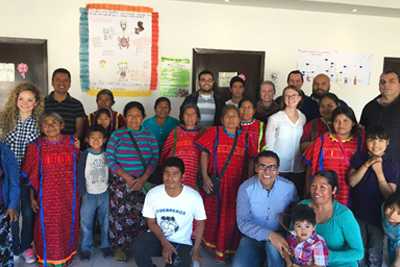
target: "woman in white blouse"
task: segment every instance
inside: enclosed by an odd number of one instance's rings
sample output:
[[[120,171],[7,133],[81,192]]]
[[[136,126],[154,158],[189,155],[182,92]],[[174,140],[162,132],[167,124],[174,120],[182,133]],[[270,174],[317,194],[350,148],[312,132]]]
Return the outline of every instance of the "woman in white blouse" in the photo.
[[[303,127],[306,122],[306,116],[299,110],[297,108],[302,98],[298,91],[295,87],[289,86],[283,90],[282,97],[283,101],[281,110],[270,117],[267,124],[265,137],[266,139],[266,149],[274,151],[279,155],[280,161],[279,171],[281,176],[285,177],[291,180],[296,186],[299,196],[303,198],[304,184],[305,179],[304,174],[304,167],[302,161],[300,147],[300,141],[303,131]]]

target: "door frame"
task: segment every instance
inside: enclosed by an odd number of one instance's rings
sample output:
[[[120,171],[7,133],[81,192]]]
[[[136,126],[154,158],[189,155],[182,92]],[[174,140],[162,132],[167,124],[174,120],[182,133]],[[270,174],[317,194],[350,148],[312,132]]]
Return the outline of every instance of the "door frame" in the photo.
[[[235,50],[217,49],[197,48],[193,48],[192,51],[192,93],[195,92],[197,84],[197,75],[195,72],[195,66],[198,64],[196,55],[218,54],[229,54],[234,53],[248,55],[257,55],[261,57],[260,79],[259,84],[264,80],[265,56],[265,51],[257,51]]]

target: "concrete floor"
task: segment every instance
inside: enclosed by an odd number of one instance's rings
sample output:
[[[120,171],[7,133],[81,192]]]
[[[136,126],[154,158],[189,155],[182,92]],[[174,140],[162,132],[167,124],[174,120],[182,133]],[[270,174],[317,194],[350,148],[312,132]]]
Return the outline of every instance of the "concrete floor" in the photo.
[[[127,263],[121,263],[116,261],[111,258],[104,258],[99,250],[96,250],[92,256],[91,261],[80,261],[78,256],[75,257],[71,267],[111,267],[109,266],[116,267],[136,267],[134,259],[130,259]],[[230,267],[230,264],[216,263],[214,259],[208,252],[203,250],[201,254],[203,258],[201,267]],[[15,267],[32,267],[37,265],[35,264],[25,264],[23,259],[21,258],[15,262]],[[164,266],[162,258],[154,258],[153,261],[158,267]]]

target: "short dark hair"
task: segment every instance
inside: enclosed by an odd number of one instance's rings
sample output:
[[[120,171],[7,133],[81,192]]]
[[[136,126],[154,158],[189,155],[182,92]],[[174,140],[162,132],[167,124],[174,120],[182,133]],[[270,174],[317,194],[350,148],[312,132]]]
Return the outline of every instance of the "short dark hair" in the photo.
[[[156,108],[161,102],[165,102],[169,105],[169,109],[171,109],[171,104],[170,100],[166,97],[161,97],[157,98],[154,104],[154,109],[156,109]]]
[[[71,75],[69,71],[67,69],[63,68],[59,68],[55,70],[54,69],[52,76],[52,82],[54,79],[55,75],[59,73],[66,74],[68,77],[70,81],[71,79]]]
[[[316,215],[313,209],[307,205],[301,204],[297,204],[293,209],[291,215],[291,220],[293,224],[296,222],[302,221],[306,221],[310,223],[315,226],[316,224]]]
[[[274,158],[277,164],[277,166],[280,166],[280,160],[278,155],[274,152],[270,150],[265,150],[258,153],[255,159],[256,164],[260,163],[259,162],[259,159],[264,157],[267,158]]]
[[[200,80],[201,76],[207,74],[212,76],[212,77],[214,81],[214,74],[209,70],[205,70],[201,71],[198,75],[198,80]]]
[[[236,111],[239,116],[240,116],[239,110],[236,106],[232,104],[227,104],[229,105],[225,105],[223,108],[221,115],[221,119],[223,119],[223,118],[227,113],[228,111],[232,110]]]
[[[97,132],[101,133],[104,136],[102,137],[106,137],[107,136],[106,131],[102,126],[98,125],[95,125],[91,126],[88,130],[86,135],[88,139],[92,133]]]
[[[127,103],[124,108],[123,113],[123,114],[125,118],[129,110],[133,108],[137,108],[141,113],[144,119],[146,115],[144,107],[140,102],[134,101],[130,101],[132,102]]]
[[[184,174],[185,170],[184,162],[178,157],[168,157],[165,161],[163,165],[163,173],[165,169],[165,168],[170,167],[177,167],[180,171],[182,175]]]
[[[242,105],[244,102],[250,102],[253,106],[254,109],[256,107],[255,104],[251,99],[247,98],[244,98],[240,100],[238,106],[240,109]]]
[[[351,134],[354,135],[356,134],[359,129],[359,126],[354,112],[353,109],[347,106],[338,106],[332,113],[332,122],[334,122],[336,118],[337,117],[342,114],[349,118],[354,124],[351,130]],[[335,130],[333,126],[332,132],[335,133]]]
[[[230,84],[230,88],[232,88],[233,84],[237,82],[243,83],[242,84],[244,88],[245,86],[245,82],[242,78],[238,76],[233,76],[235,77],[231,78],[230,82],[229,86]]]
[[[392,73],[396,75],[399,82],[400,80],[400,75],[398,71],[391,69],[386,69],[388,70],[384,70],[381,75],[383,75],[392,74]]]
[[[367,129],[366,134],[366,139],[380,139],[389,140],[390,138],[389,134],[388,133],[383,126],[379,125],[375,125]]]
[[[318,176],[323,177],[327,180],[328,184],[332,187],[332,191],[335,187],[336,189],[336,194],[339,190],[338,178],[336,172],[332,170],[321,170],[314,175],[312,179],[313,180]]]
[[[180,111],[179,118],[181,124],[185,124],[184,123],[183,115],[186,110],[190,108],[193,108],[197,115],[199,121],[201,117],[201,115],[200,110],[196,104],[194,103],[188,103],[181,107]]]
[[[289,73],[287,77],[287,82],[289,82],[290,76],[293,75],[300,75],[302,82],[304,82],[304,77],[303,73],[299,70],[294,70],[290,72]]]
[[[386,199],[383,204],[383,211],[384,211],[388,208],[395,205],[399,208],[400,208],[400,190],[397,190]]]
[[[322,101],[324,98],[328,98],[332,100],[334,103],[335,101],[335,103],[337,107],[341,106],[340,101],[340,100],[336,95],[336,94],[328,92],[329,93],[325,93],[321,98],[319,102],[319,106],[320,106]]]
[[[105,95],[109,96],[111,98],[112,102],[113,105],[115,103],[114,96],[111,90],[107,89],[103,89],[99,91],[96,96],[96,102],[98,102],[98,98],[99,100],[100,96]]]

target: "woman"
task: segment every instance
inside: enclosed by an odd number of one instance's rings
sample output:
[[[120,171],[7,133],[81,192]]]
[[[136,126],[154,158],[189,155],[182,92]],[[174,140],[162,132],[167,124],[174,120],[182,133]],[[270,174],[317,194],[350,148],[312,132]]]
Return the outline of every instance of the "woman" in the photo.
[[[255,118],[266,123],[267,123],[269,116],[270,116],[278,111],[279,111],[279,106],[274,100],[274,98],[276,91],[274,83],[270,81],[265,81],[261,83],[259,94],[259,100],[256,105],[256,111]]]
[[[248,132],[251,139],[257,141],[257,152],[261,151],[265,144],[265,122],[255,119],[254,118],[255,112],[255,108],[253,102],[249,99],[244,99],[239,102],[239,107],[240,117],[241,121],[240,124],[243,130]]]
[[[359,128],[353,110],[347,106],[337,108],[334,110],[332,115],[333,125],[332,133],[326,133],[318,138],[308,147],[304,153],[306,164],[309,166],[311,175],[313,175],[321,170],[328,169],[335,171],[338,177],[338,182],[341,189],[339,193],[334,196],[342,205],[348,205],[349,195],[349,186],[347,182],[347,175],[350,169],[351,159],[356,152],[364,148],[364,131]]]
[[[303,197],[304,181],[304,166],[301,158],[300,145],[300,141],[303,131],[303,127],[306,122],[306,117],[297,108],[302,98],[299,91],[290,85],[283,90],[282,96],[283,100],[282,105],[282,110],[276,113],[269,118],[265,133],[266,143],[266,149],[274,151],[279,155],[281,162],[279,169],[280,175],[289,179],[295,184],[299,196]]]
[[[321,117],[314,119],[310,121],[304,126],[303,133],[301,140],[301,148],[303,152],[317,137],[327,132],[332,132],[332,112],[338,107],[340,102],[336,95],[332,93],[327,93],[320,99],[319,106],[319,110]]]
[[[159,144],[159,148],[161,149],[165,140],[168,136],[171,130],[175,128],[179,124],[178,120],[170,116],[169,116],[171,109],[171,103],[169,99],[165,97],[159,97],[155,102],[154,106],[155,116],[149,118],[144,121],[143,126],[149,130],[155,137]]]
[[[352,212],[345,206],[334,200],[334,196],[339,192],[339,187],[336,172],[327,170],[319,172],[312,178],[310,190],[311,194],[311,200],[305,200],[301,202],[312,207],[316,215],[316,232],[324,238],[327,244],[329,251],[328,267],[354,267],[358,266],[357,261],[361,260],[364,254],[363,244],[360,229],[356,220]]]
[[[159,154],[157,141],[151,132],[144,128],[142,124],[145,114],[144,108],[142,104],[133,100],[124,107],[124,113],[127,128],[114,131],[111,136],[108,142],[106,152],[106,157],[107,163],[112,174],[109,190],[110,196],[110,238],[111,244],[114,250],[114,258],[119,261],[127,261],[126,252],[133,240],[137,235],[145,230],[145,222],[141,214],[142,207],[144,202],[145,195],[143,190],[147,180],[157,166]]]
[[[39,266],[68,266],[72,261],[74,256],[77,252],[79,240],[79,198],[77,189],[76,166],[79,153],[79,143],[71,136],[62,135],[61,131],[64,126],[64,122],[61,116],[53,112],[42,114],[39,122],[43,135],[35,142],[28,145],[25,160],[22,166],[22,171],[29,179],[32,189],[30,193],[30,200],[33,212],[36,212],[34,228],[34,242],[36,253],[38,258]]]
[[[164,143],[160,160],[160,165],[163,165],[164,161],[169,157],[176,156],[183,160],[185,167],[185,171],[183,175],[182,182],[183,184],[191,186],[193,188],[197,188],[197,181],[199,166],[200,153],[194,142],[198,138],[200,131],[197,125],[200,119],[200,112],[197,106],[193,104],[188,104],[182,107],[180,117],[181,125],[172,130]]]
[[[0,115],[0,123],[1,139],[8,145],[15,156],[20,167],[24,159],[26,148],[28,144],[33,142],[40,136],[39,124],[38,126],[39,117],[43,111],[43,103],[39,89],[31,83],[21,83],[12,90]],[[30,264],[36,261],[31,244],[33,240],[33,213],[31,207],[30,201],[28,181],[24,180],[21,184],[21,206],[22,224],[21,235],[18,223],[12,223],[13,241],[13,251],[16,256],[21,253],[26,263]]]
[[[240,119],[238,109],[232,105],[228,105],[223,109],[222,118],[222,126],[217,126],[207,129],[202,136],[198,139],[196,143],[201,149],[201,158],[200,162],[203,184],[203,189],[205,192],[204,201],[207,216],[206,227],[203,239],[207,247],[215,251],[216,256],[218,260],[223,261],[228,254],[234,253],[239,241],[240,236],[236,226],[236,198],[238,187],[245,178],[246,163],[251,160],[257,154],[256,145],[246,132],[240,130]]]

